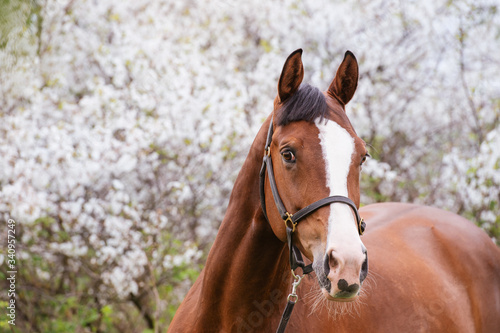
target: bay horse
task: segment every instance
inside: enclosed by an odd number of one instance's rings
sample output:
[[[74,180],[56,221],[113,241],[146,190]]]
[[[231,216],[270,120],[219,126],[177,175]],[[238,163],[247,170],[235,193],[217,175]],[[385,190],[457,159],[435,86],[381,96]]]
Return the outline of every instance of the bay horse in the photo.
[[[355,56],[348,51],[326,93],[302,83],[304,72],[300,49],[291,54],[285,62],[278,84],[278,91],[273,110],[257,134],[235,183],[226,213],[203,270],[177,311],[168,332],[275,332],[290,295],[296,304],[286,332],[500,332],[500,251],[484,232],[467,220],[452,213],[435,208],[403,203],[382,203],[365,206],[358,212],[367,222],[367,232],[361,237],[361,222],[357,216],[360,202],[359,179],[362,165],[368,154],[364,142],[356,134],[346,114],[345,107],[355,92],[358,80],[358,65]],[[313,271],[294,292],[295,273],[290,269],[291,252],[312,264]],[[290,217],[304,214],[299,224]],[[261,172],[266,166],[273,169],[271,173]],[[317,205],[303,214],[305,207]],[[304,273],[311,266],[303,264]]]

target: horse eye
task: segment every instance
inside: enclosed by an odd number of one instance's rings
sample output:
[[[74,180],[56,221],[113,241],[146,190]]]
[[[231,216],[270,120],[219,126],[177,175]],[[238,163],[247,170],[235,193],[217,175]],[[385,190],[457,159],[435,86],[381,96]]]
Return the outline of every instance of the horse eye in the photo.
[[[368,157],[371,157],[367,152],[363,157],[360,164],[361,165],[365,162]]]
[[[294,163],[296,160],[295,155],[289,150],[287,150],[281,153],[284,160],[289,163]]]

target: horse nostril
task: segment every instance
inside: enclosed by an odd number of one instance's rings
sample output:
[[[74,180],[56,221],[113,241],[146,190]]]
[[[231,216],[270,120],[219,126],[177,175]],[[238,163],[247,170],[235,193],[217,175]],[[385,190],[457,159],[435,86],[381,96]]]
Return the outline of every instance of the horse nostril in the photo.
[[[332,269],[334,270],[340,265],[339,261],[336,257],[335,252],[336,251],[332,250],[325,255],[324,262],[324,272],[327,277],[328,275]]]
[[[325,255],[324,262],[324,272],[325,276],[329,276],[328,275],[330,271],[329,256],[327,255],[329,254]]]
[[[325,255],[324,262],[324,268],[323,266],[324,274],[322,275],[318,275],[319,281],[320,281],[320,285],[326,289],[329,294],[331,290],[331,282],[328,278],[328,275],[330,271],[330,267],[329,262],[330,262],[329,257],[328,255]]]
[[[330,267],[335,268],[339,265],[339,263],[335,256],[333,254],[333,250],[332,253],[330,255]]]
[[[368,274],[368,261],[367,254],[365,251],[365,259],[361,267],[360,276],[360,283],[362,283],[366,278]]]
[[[337,255],[335,251],[333,250],[332,250],[327,254],[328,258],[328,263],[329,269],[336,269],[340,264],[339,260],[337,259]]]

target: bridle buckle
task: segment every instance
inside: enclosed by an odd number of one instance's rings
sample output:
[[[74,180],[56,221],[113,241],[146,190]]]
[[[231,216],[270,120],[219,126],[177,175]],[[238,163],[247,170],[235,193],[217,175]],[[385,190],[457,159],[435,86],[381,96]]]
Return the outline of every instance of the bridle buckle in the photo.
[[[285,212],[286,216],[287,216],[286,219],[283,219],[286,227],[289,227],[288,222],[292,223],[291,224],[292,233],[293,232],[295,232],[296,226],[298,222],[297,220],[294,224],[292,217],[293,217],[293,215],[287,212]]]
[[[366,224],[363,218],[361,218],[358,225],[358,231],[360,236],[363,235],[364,232],[366,227]]]

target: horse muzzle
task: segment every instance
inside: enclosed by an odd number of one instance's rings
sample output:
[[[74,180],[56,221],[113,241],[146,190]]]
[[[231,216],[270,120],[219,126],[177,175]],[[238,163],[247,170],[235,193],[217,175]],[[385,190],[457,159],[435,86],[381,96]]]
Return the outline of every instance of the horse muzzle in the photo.
[[[344,302],[355,300],[359,294],[363,282],[366,278],[368,274],[368,261],[366,248],[362,245],[363,260],[358,260],[354,257],[344,256],[333,250],[329,251],[324,257],[322,265],[314,265],[318,277],[319,283],[323,293],[328,300]]]

